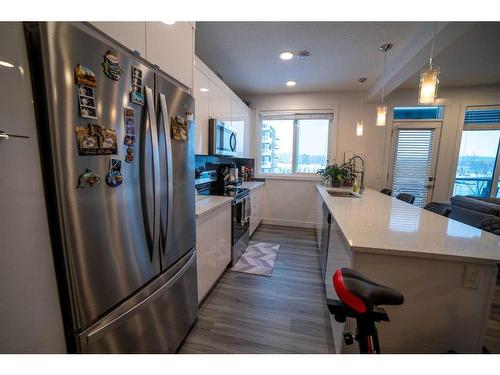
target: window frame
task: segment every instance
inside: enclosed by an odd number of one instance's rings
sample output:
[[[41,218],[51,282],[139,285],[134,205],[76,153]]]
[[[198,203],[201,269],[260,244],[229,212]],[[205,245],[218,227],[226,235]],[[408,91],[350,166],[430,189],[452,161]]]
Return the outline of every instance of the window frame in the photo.
[[[279,173],[261,173],[262,136],[261,132],[263,116],[284,116],[288,115],[292,116],[299,115],[321,115],[319,116],[329,115],[327,147],[327,160],[332,160],[332,155],[335,155],[335,151],[337,138],[337,117],[334,110],[328,110],[283,110],[261,111],[257,113],[256,118],[255,137],[256,141],[255,146],[255,153],[256,157],[255,164],[255,175],[257,178],[272,179],[295,180],[311,180],[318,181],[322,178],[314,173],[296,172],[298,143],[297,132],[297,118],[293,119],[292,169],[292,173],[281,174]]]
[[[472,124],[465,125],[465,116],[469,107],[492,107],[499,106],[500,100],[490,101],[484,101],[472,101],[462,102],[461,106],[457,132],[454,152],[452,172],[450,176],[450,180],[448,188],[448,196],[452,198],[455,183],[461,145],[464,130],[471,131],[476,131],[487,130],[482,124],[475,126]],[[490,197],[492,197],[492,192],[496,190],[500,184],[499,185],[500,171],[500,152],[498,152],[493,176],[492,185],[490,192]],[[495,130],[490,125],[489,130]],[[494,198],[497,195],[493,195]]]

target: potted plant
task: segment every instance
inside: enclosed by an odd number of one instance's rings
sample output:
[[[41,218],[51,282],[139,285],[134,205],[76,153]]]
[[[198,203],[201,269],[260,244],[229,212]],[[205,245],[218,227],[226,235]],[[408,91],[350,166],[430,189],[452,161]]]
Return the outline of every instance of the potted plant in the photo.
[[[321,175],[325,183],[326,184],[330,184],[334,187],[348,186],[352,186],[355,176],[352,163],[347,162],[342,164],[336,164],[338,163],[331,164],[328,160],[325,168],[317,171],[317,174]]]

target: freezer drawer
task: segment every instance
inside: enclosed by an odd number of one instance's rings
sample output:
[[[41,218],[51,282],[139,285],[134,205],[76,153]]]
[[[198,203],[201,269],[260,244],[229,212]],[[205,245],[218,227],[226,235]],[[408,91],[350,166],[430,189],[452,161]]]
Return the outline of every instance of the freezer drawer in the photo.
[[[196,252],[194,248],[187,254],[182,259],[144,289],[135,295],[77,336],[79,351],[83,353],[170,353],[175,352],[195,321],[198,313],[196,258]]]

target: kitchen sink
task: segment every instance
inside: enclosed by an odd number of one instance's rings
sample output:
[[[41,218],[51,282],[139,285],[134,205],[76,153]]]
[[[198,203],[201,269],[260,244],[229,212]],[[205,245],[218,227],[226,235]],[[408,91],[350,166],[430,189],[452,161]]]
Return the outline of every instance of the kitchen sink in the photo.
[[[336,197],[357,198],[359,198],[359,195],[350,191],[331,190],[327,189],[327,193],[331,196]]]

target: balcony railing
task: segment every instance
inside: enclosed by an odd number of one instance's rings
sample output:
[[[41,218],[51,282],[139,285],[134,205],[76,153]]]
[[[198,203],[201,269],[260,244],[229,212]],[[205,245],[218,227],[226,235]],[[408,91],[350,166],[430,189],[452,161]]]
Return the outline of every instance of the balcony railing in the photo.
[[[480,197],[488,197],[490,193],[492,184],[492,177],[457,177],[455,180],[453,195],[470,195]]]

